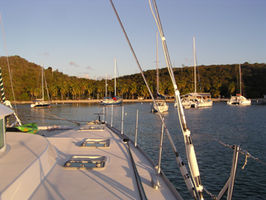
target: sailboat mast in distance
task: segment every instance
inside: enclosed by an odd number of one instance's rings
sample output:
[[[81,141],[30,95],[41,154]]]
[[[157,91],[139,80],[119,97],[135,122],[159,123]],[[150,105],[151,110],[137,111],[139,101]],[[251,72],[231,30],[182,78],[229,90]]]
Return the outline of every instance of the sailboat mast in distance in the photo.
[[[44,77],[43,73],[44,67],[42,67],[42,100],[44,100]]]
[[[194,90],[195,94],[197,91],[197,87],[196,72],[197,63],[196,60],[196,50],[195,41],[195,37],[193,37],[193,49],[194,63]]]
[[[105,86],[105,97],[107,97],[107,75],[106,73]]]
[[[156,66],[157,80],[157,94],[159,94],[159,74],[158,59],[158,31],[156,34]]]
[[[239,72],[240,82],[239,80],[240,86],[240,92],[239,90],[240,94],[241,96],[242,94],[242,88],[241,84],[242,86],[242,81],[241,68],[241,64],[239,64]]]
[[[114,96],[116,96],[116,72],[117,62],[116,58],[114,58]]]

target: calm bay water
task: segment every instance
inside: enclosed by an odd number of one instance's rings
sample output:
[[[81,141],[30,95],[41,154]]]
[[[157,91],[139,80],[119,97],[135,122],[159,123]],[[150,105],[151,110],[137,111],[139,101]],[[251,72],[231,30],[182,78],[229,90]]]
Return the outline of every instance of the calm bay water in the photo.
[[[229,106],[224,103],[214,103],[213,108],[185,110],[186,118],[188,126],[191,131],[192,137],[196,152],[202,180],[204,186],[212,193],[217,195],[227,180],[230,173],[233,154],[232,150],[221,145],[218,141],[221,141],[227,144],[236,144],[264,162],[262,163],[249,158],[244,170],[241,169],[245,160],[244,156],[240,154],[233,196],[233,199],[266,199],[266,157],[266,106],[253,105],[248,107],[241,107]],[[29,105],[18,105],[17,107],[19,116],[24,123],[36,122],[39,126],[48,125],[54,125],[75,126],[75,124],[68,121],[69,120],[85,123],[89,121],[97,119],[96,113],[102,112],[103,107],[97,104],[57,104],[48,109],[31,109]],[[161,123],[158,115],[150,112],[151,108],[151,104],[147,103],[129,103],[124,105],[125,114],[124,121],[124,133],[134,140],[136,117],[136,110],[139,109],[139,131],[138,144],[152,159],[156,164],[158,159],[158,150],[161,128]],[[169,179],[185,199],[192,199],[187,191],[182,177],[176,163],[174,154],[171,148],[167,137],[164,137],[163,152],[162,169]],[[164,115],[168,129],[172,136],[176,145],[178,151],[181,155],[183,159],[186,163],[184,142],[180,129],[176,111],[171,103],[169,107],[169,112]],[[113,109],[113,126],[119,129],[121,128],[121,106],[115,106]],[[106,107],[106,120],[111,124],[111,115],[112,111],[111,107]],[[46,135],[56,134],[57,131],[46,131],[38,133]],[[67,120],[57,120],[59,117]],[[205,194],[206,200],[210,198]]]

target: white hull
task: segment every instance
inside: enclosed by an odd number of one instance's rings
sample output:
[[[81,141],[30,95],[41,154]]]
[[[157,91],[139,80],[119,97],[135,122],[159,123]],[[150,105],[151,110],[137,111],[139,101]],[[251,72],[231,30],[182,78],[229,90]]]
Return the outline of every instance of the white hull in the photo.
[[[50,103],[49,102],[41,101],[37,101],[29,106],[31,106],[31,108],[40,107],[49,107],[50,105]]]
[[[213,101],[212,100],[208,100],[206,101],[198,102],[197,107],[200,107],[198,108],[203,107],[212,107],[213,105]]]
[[[228,102],[227,100],[227,104],[230,105],[246,106],[252,105],[251,104],[251,100],[249,99],[247,99],[243,96],[239,95],[237,96],[232,96]]]
[[[153,103],[152,107],[152,112],[158,112],[162,113],[167,112],[169,107],[165,101],[160,101],[155,103],[157,103],[157,109],[156,107]]]
[[[203,96],[199,93],[190,93],[186,95],[181,99],[181,102],[182,104],[185,109],[194,108],[213,107],[213,102],[210,98],[210,97],[206,98],[204,97],[207,95]]]
[[[118,98],[120,99],[106,98],[102,100],[101,103],[103,105],[117,105],[122,104],[122,99]]]
[[[5,181],[0,184],[0,195],[2,200],[15,199],[30,199],[34,200],[53,199],[140,199],[132,163],[130,162],[129,150],[132,154],[139,174],[142,183],[147,199],[178,199],[177,193],[172,185],[163,174],[158,175],[158,179],[160,186],[157,190],[152,187],[151,181],[151,176],[156,177],[153,163],[137,148],[135,148],[134,143],[129,141],[130,151],[127,145],[123,141],[122,135],[114,129],[109,128],[103,124],[101,125],[86,125],[79,128],[61,132],[53,137],[49,137],[45,138],[39,135],[14,133],[10,132],[7,135],[7,142],[9,146],[9,150],[0,159],[0,173],[1,179]],[[64,163],[74,155],[95,157],[102,156],[106,159],[103,168],[85,169],[86,168],[70,169],[64,167]],[[82,147],[80,143],[89,138],[106,139],[110,140],[110,147]]]
[[[185,101],[187,102],[182,102],[182,104],[183,108],[188,109],[193,108],[197,108],[212,107],[213,105],[213,101],[209,101],[197,102],[193,102]]]

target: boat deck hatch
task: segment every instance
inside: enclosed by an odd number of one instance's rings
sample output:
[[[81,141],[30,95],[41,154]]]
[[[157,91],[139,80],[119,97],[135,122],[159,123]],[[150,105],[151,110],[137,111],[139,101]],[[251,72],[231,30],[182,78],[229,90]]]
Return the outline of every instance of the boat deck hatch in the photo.
[[[86,139],[81,145],[81,147],[90,147],[99,148],[103,148],[110,147],[110,139]]]
[[[73,156],[65,163],[64,167],[66,168],[83,169],[101,169],[105,167],[106,157],[104,156],[92,156],[82,155],[80,156],[76,155],[74,156]]]
[[[88,126],[82,127],[78,130],[81,131],[102,131],[106,128],[104,126],[98,125],[92,125]]]

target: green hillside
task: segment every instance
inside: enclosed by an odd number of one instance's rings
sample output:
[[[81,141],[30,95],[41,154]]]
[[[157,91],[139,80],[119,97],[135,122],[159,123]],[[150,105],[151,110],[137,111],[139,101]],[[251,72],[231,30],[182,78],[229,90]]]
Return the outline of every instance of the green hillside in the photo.
[[[97,81],[69,76],[62,73],[49,67],[45,72],[49,93],[52,99],[83,99],[92,98],[90,99],[102,98],[105,94],[105,80]],[[210,92],[213,97],[229,97],[239,92],[238,64],[232,64],[228,65],[220,65],[200,66],[197,68],[199,73],[198,78],[198,86],[197,90],[203,92]],[[41,97],[41,67],[18,56],[10,56],[9,60],[13,83],[15,96],[16,100],[32,100]],[[244,96],[251,98],[258,98],[266,94],[266,64],[256,64],[242,63],[242,85]],[[136,98],[140,96],[146,98],[150,97],[140,74],[134,74],[117,78],[117,93],[124,98]],[[182,68],[174,68],[175,76],[181,95],[193,91],[193,67],[184,67]],[[167,69],[165,68],[160,70],[160,93],[171,96],[173,95],[173,89]],[[7,99],[13,100],[11,89],[6,57],[0,57],[0,66],[2,69],[4,84]],[[147,70],[145,75],[151,88],[154,93],[156,92],[156,70]],[[108,92],[111,96],[114,92],[113,85],[113,81],[108,80]]]

